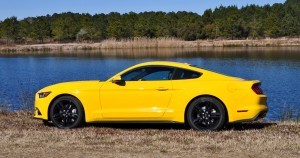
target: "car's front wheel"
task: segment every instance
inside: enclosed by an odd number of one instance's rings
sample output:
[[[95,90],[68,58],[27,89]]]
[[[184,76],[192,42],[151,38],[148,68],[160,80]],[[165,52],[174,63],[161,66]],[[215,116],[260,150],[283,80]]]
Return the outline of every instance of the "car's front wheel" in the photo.
[[[190,105],[187,110],[187,119],[188,123],[193,129],[198,130],[220,130],[224,126],[226,118],[225,112],[225,108],[222,103],[218,100],[212,97],[202,97],[195,99]]]
[[[82,124],[84,120],[84,111],[82,106],[79,100],[71,96],[62,96],[55,100],[51,106],[49,114],[49,118],[56,127],[61,128],[74,128],[79,126],[82,125]]]

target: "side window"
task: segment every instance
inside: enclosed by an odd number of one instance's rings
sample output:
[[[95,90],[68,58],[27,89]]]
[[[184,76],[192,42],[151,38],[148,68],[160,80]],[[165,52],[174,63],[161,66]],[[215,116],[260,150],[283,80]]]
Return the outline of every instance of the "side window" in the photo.
[[[137,68],[139,69],[135,69],[125,73],[126,74],[121,75],[121,79],[125,81],[134,81],[135,79],[136,78],[140,75],[145,72],[145,68]]]
[[[173,77],[173,80],[177,80],[188,79],[192,79],[197,78],[201,76],[201,73],[189,70],[188,70],[177,68]]]
[[[148,67],[138,68],[121,75],[122,80],[127,81],[139,81],[137,80],[143,81],[147,81],[164,80],[169,80],[171,77],[174,70],[173,68],[166,67],[162,67],[158,66],[160,67]]]
[[[143,80],[169,80],[171,76],[173,71],[172,72],[172,68],[155,67],[151,67],[153,68],[148,68],[147,70],[147,74],[141,77],[140,79]]]

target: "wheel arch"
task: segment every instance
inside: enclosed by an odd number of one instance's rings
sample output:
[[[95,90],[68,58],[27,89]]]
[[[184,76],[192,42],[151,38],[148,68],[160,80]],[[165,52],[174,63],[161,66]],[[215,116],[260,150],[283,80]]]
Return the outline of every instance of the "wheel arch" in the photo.
[[[218,100],[223,106],[225,110],[225,116],[226,114],[225,120],[225,124],[228,123],[229,118],[228,113],[227,107],[226,106],[222,100],[217,97],[213,95],[205,94],[201,95],[199,95],[190,100],[185,109],[184,116],[184,122],[187,126],[188,125],[187,120],[187,111],[192,102],[197,99],[203,97],[211,97]]]
[[[84,117],[83,115],[84,121],[85,123],[86,117],[85,119],[86,114],[85,116],[85,110],[83,105],[79,99],[75,96],[70,94],[65,94],[67,93],[63,94],[60,94],[53,98],[50,103],[48,107],[47,113],[48,119],[47,117],[48,121],[50,121],[50,117],[49,119],[50,114],[50,110],[53,105],[53,102],[59,98],[63,96],[69,96],[74,98],[78,100],[82,106]]]

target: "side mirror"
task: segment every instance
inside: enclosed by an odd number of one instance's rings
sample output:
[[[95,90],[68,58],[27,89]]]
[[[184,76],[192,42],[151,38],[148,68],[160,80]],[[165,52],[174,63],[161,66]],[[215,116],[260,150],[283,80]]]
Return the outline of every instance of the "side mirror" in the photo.
[[[121,76],[119,75],[117,76],[116,76],[112,79],[112,83],[117,83],[122,81]]]

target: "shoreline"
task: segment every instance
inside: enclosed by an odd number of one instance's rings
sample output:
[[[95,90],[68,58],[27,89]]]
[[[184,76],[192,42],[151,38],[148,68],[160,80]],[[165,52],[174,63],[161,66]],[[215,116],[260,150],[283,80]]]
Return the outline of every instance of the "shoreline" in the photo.
[[[101,42],[95,43],[52,43],[42,44],[22,45],[18,45],[10,46],[0,45],[0,53],[16,53],[37,52],[35,51],[44,52],[58,51],[62,52],[66,51],[83,50],[105,50],[128,49],[161,49],[165,48],[186,49],[224,48],[231,47],[300,47],[300,38],[288,38],[268,39],[246,40],[205,40],[189,41],[185,41],[177,39],[169,38],[160,38],[154,39],[140,38],[142,39],[124,40],[119,41],[110,39],[111,40],[105,40]]]
[[[182,126],[173,124],[94,124],[90,124],[80,128],[67,130],[59,129],[52,126],[44,126],[41,120],[32,119],[32,113],[24,112],[16,112],[12,113],[0,113],[0,154],[5,157],[29,157],[33,155],[39,155],[39,157],[77,157],[97,157],[101,156],[114,157],[153,157],[154,154],[157,157],[183,157],[188,154],[191,157],[201,156],[206,157],[238,157],[246,154],[247,157],[271,157],[275,155],[279,157],[299,157],[300,153],[300,124],[296,122],[258,122],[238,124],[217,132],[196,131],[187,129]],[[64,150],[60,150],[63,146]]]

